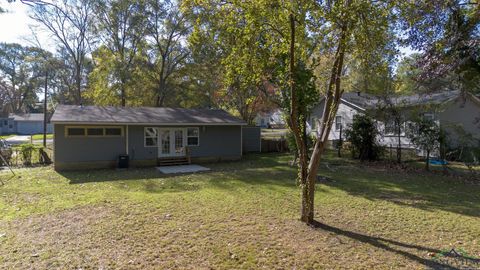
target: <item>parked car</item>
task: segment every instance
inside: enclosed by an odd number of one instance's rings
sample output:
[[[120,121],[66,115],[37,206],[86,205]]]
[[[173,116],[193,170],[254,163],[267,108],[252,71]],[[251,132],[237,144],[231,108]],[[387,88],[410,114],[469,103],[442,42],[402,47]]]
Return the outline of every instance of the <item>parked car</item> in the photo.
[[[12,149],[10,145],[4,139],[0,139],[0,153],[3,158],[0,158],[0,164],[1,166],[6,165],[3,160],[4,158],[7,162],[9,162],[12,156]]]

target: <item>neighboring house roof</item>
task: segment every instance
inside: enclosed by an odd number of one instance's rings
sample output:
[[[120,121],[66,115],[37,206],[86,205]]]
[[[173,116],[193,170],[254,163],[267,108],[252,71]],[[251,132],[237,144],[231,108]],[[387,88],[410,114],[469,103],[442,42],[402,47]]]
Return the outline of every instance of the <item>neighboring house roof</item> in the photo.
[[[448,91],[446,92],[435,93],[429,94],[418,94],[406,96],[397,96],[389,99],[391,103],[397,106],[412,106],[432,104],[441,104],[448,101],[452,100],[456,98],[460,95],[460,91]],[[382,104],[386,101],[380,97],[364,93],[354,92],[349,92],[343,94],[341,99],[343,103],[357,109],[363,110],[368,109],[375,109]]]
[[[42,122],[44,119],[44,114],[42,113],[21,113],[19,114],[10,114],[10,116],[9,117],[14,119],[14,121],[21,122],[27,122],[38,121]]]
[[[170,125],[186,125],[190,124],[211,125],[246,125],[246,122],[229,114],[226,111],[217,109],[190,109],[176,108],[154,107],[124,107],[102,106],[88,106],[66,105],[58,105],[50,122],[58,123],[109,124],[130,124],[134,125],[145,124]]]

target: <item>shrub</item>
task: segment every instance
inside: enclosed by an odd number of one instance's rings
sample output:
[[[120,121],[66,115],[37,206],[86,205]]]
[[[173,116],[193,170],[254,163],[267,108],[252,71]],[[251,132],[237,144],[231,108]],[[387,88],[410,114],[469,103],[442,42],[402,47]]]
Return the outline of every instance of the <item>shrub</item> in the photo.
[[[407,136],[414,145],[418,148],[426,152],[425,163],[426,167],[425,168],[429,171],[429,164],[430,154],[434,151],[440,149],[440,145],[442,140],[444,140],[442,133],[438,124],[431,120],[426,119],[422,119],[419,121],[414,123],[416,128],[407,132]]]
[[[375,160],[379,159],[382,155],[383,151],[383,147],[378,145],[376,139],[379,133],[373,119],[366,115],[354,115],[353,121],[351,125],[345,132],[346,141],[350,142],[351,148],[352,156],[361,160]]]
[[[32,144],[23,144],[20,149],[22,158],[24,165],[28,165],[27,166],[32,164],[32,156],[34,149],[35,151],[35,146]]]

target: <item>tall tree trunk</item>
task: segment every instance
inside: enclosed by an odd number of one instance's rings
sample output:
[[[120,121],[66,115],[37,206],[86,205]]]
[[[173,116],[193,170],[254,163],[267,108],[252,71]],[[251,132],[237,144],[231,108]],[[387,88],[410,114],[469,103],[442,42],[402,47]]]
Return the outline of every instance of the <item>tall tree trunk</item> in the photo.
[[[401,147],[401,126],[399,121],[398,128],[398,133],[397,137],[398,141],[397,150],[397,163],[401,163],[402,156],[401,151],[402,150]]]
[[[428,149],[427,151],[425,167],[426,170],[429,171],[429,164],[430,152]]]
[[[78,64],[76,67],[76,71],[75,78],[76,88],[75,99],[76,105],[78,105],[82,104],[81,87],[81,68]]]
[[[126,98],[125,81],[126,81],[125,78],[124,79],[122,74],[122,78],[120,80],[121,103],[121,106],[124,107],[126,106]]]
[[[341,86],[341,78],[343,67],[348,29],[345,22],[341,29],[341,34],[335,57],[334,64],[332,68],[330,80],[325,99],[325,104],[320,132],[318,136],[308,165],[306,182],[307,192],[306,191],[308,206],[306,213],[302,211],[302,221],[311,224],[314,220],[314,202],[315,186],[319,167],[322,154],[326,147],[334,118],[338,109],[342,93]],[[347,5],[348,6],[350,2],[348,0]]]
[[[289,123],[295,138],[299,160],[299,173],[298,177],[300,181],[302,192],[301,220],[308,223],[314,220],[310,217],[313,212],[313,201],[310,201],[310,190],[306,182],[308,173],[307,170],[307,164],[308,160],[307,153],[306,144],[301,130],[298,111],[299,111],[298,99],[295,84],[295,17],[291,12],[289,17],[290,21],[290,65],[289,69],[291,100],[291,109]]]

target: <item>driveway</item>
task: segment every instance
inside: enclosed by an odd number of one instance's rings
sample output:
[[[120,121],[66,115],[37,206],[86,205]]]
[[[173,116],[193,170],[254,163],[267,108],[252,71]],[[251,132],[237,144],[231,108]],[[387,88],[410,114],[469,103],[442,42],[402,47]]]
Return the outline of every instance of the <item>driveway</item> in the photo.
[[[4,140],[9,144],[14,145],[29,143],[30,143],[30,135],[15,135],[17,136],[10,137]],[[43,140],[34,140],[33,143],[43,143]],[[53,143],[53,139],[47,139],[47,143]]]

